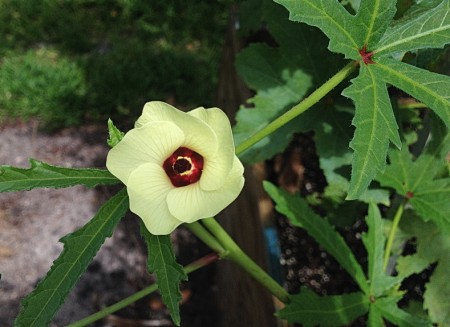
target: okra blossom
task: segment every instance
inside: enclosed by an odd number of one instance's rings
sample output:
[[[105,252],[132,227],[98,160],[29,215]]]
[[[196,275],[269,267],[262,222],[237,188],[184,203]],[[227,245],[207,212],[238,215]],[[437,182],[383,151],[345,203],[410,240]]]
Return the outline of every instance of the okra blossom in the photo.
[[[216,215],[237,198],[244,185],[243,166],[236,156],[230,123],[224,112],[217,108],[206,109],[201,107],[188,112],[183,112],[163,102],[149,102],[144,107],[142,114],[135,124],[135,128],[126,133],[122,140],[108,152],[106,165],[109,171],[126,185],[130,201],[130,210],[140,217],[149,231],[155,235],[169,234],[182,223],[191,223],[201,219]]]

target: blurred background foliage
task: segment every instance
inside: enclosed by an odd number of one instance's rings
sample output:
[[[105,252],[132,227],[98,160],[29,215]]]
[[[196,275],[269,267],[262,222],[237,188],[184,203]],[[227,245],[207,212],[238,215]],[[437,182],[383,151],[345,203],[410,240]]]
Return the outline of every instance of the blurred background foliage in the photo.
[[[206,1],[118,0],[0,0],[0,117],[38,117],[49,130],[80,124],[86,121],[105,121],[109,117],[123,122],[128,116],[132,121],[138,116],[145,102],[152,100],[162,100],[189,107],[201,105],[212,106],[216,91],[217,73],[231,0]]]

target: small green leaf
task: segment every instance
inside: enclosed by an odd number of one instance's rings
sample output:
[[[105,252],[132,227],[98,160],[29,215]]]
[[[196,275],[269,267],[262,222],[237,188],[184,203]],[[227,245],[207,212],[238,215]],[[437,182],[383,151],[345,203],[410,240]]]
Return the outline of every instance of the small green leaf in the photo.
[[[355,258],[352,252],[340,234],[323,218],[314,213],[308,205],[305,200],[298,196],[292,195],[285,191],[276,187],[265,180],[264,188],[276,204],[276,210],[288,217],[293,225],[303,228],[331,255],[338,261],[341,265],[353,278],[362,290],[367,294],[369,289],[365,275],[361,267]]]
[[[113,123],[111,119],[108,119],[108,126],[109,136],[107,142],[107,143],[111,148],[118,144],[122,139],[124,137],[125,133],[119,130]]]
[[[352,173],[348,195],[347,199],[356,199],[365,191],[378,172],[384,170],[386,163],[386,157],[389,144],[390,141],[398,147],[402,146],[398,132],[398,127],[392,109],[387,91],[386,85],[380,81],[380,78],[372,68],[373,65],[362,65],[359,76],[352,80],[352,85],[342,92],[344,95],[353,99],[356,106],[356,112],[353,120],[356,130],[350,146],[354,150],[354,154],[352,162]]]
[[[378,298],[396,285],[401,281],[399,278],[395,278],[387,275],[386,274],[383,268],[383,258],[386,239],[383,228],[383,222],[378,207],[373,203],[369,203],[369,212],[366,220],[368,227],[368,232],[363,234],[362,239],[368,254],[368,273],[370,284],[370,288],[369,295]]]
[[[450,42],[450,0],[444,0],[441,4],[415,15],[410,15],[387,30],[377,47],[376,52],[379,55],[410,51],[412,50],[426,48],[441,48]]]
[[[109,200],[102,206],[94,217],[82,228],[77,231],[62,238],[61,241],[65,246],[61,254],[54,262],[52,267],[45,277],[41,280],[33,291],[22,300],[22,308],[15,322],[15,326],[38,327],[47,326],[52,318],[67,296],[81,275],[87,268],[89,264],[107,237],[110,237],[117,224],[124,215],[128,209],[128,197],[125,188]]]
[[[36,160],[30,159],[31,168],[26,169],[8,166],[0,166],[0,192],[6,192],[30,190],[34,188],[59,188],[68,187],[76,185],[83,185],[89,187],[94,187],[98,185],[105,185],[121,183],[120,181],[107,170],[84,168],[68,168],[53,166]]]
[[[369,300],[364,294],[359,292],[347,294],[330,296],[319,296],[312,291],[306,288],[302,288],[299,294],[291,296],[292,301],[284,308],[278,312],[278,317],[285,319],[290,323],[299,323],[306,327],[323,326],[340,326],[348,324],[358,317],[364,314],[368,311],[369,304]]]
[[[393,323],[397,326],[402,327],[431,327],[432,323],[428,320],[422,317],[414,316],[403,310],[398,307],[397,304],[398,298],[393,296],[381,298],[376,300],[374,304],[382,315],[386,319]]]
[[[414,162],[406,147],[401,151],[390,150],[389,156],[391,164],[387,166],[385,172],[377,177],[382,186],[392,187],[401,195],[409,199],[410,203],[421,217],[426,221],[431,219],[440,227],[442,231],[450,235],[450,177],[435,179],[436,174],[445,168],[446,162],[439,157],[443,155],[440,148],[448,146],[445,142],[441,147],[435,146],[431,149],[426,148],[424,153]]]
[[[448,128],[450,128],[450,77],[438,74],[422,69],[415,67],[411,65],[387,58],[380,58],[376,65],[371,65],[375,71],[378,71],[379,76],[386,82],[406,92],[421,102],[425,103],[432,110],[441,118]],[[450,20],[450,12],[448,16]],[[450,36],[450,31],[448,34]]]
[[[141,233],[147,243],[148,255],[148,269],[150,273],[156,273],[158,288],[160,291],[163,301],[169,310],[173,321],[178,327],[181,322],[179,308],[179,304],[181,300],[181,293],[179,289],[179,285],[181,281],[187,280],[187,276],[182,266],[177,263],[174,255],[170,238],[170,235],[163,235],[159,236],[150,234],[143,224],[141,226]]]

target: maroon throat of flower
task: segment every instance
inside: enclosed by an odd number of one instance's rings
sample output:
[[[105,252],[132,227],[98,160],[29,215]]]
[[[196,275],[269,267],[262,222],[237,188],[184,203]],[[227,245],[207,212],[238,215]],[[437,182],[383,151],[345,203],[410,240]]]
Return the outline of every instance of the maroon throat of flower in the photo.
[[[163,162],[163,167],[172,184],[176,187],[180,187],[189,185],[196,182],[200,179],[202,173],[204,161],[202,156],[196,152],[188,148],[184,147],[180,147],[170,156]]]

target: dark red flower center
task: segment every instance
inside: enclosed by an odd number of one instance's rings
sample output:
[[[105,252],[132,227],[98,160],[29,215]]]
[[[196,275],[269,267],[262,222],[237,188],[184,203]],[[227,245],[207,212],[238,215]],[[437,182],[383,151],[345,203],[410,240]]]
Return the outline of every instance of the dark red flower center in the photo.
[[[188,148],[184,147],[180,147],[170,156],[164,161],[163,166],[166,173],[175,187],[180,187],[189,185],[196,182],[200,179],[202,173],[203,167],[203,158],[200,154]]]

